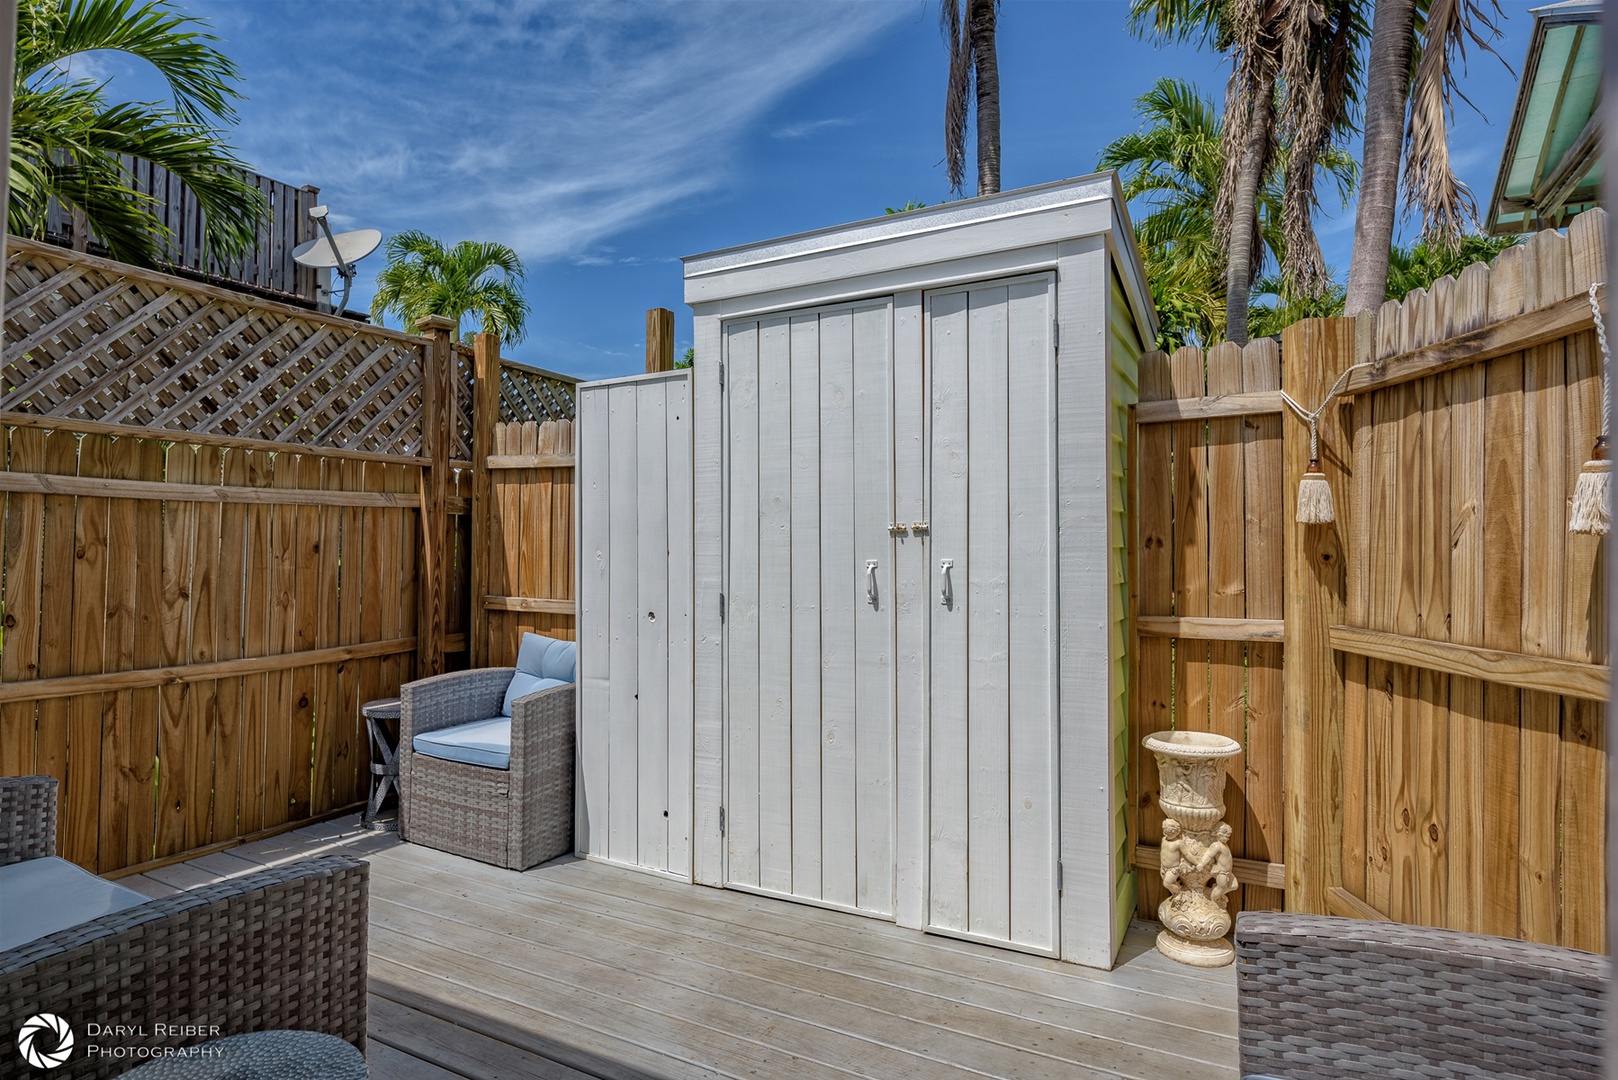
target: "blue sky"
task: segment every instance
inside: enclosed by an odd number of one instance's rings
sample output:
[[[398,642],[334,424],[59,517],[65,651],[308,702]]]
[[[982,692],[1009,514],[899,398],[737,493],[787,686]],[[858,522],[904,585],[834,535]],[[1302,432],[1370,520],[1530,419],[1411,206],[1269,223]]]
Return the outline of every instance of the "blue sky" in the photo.
[[[506,349],[510,357],[592,379],[642,368],[645,309],[661,305],[675,310],[679,350],[690,344],[690,313],[682,301],[680,256],[875,216],[912,198],[935,204],[948,196],[941,160],[945,61],[934,0],[858,0],[854,3],[718,0],[666,3],[175,0],[179,8],[209,20],[244,73],[247,98],[234,141],[246,162],[280,180],[318,185],[339,227],[422,228],[444,240],[497,240],[514,246],[527,263],[532,315],[528,340]],[[1005,0],[999,36],[1004,189],[1089,173],[1103,144],[1138,125],[1132,101],[1161,75],[1189,78],[1218,99],[1228,70],[1217,56],[1186,46],[1153,46],[1128,36],[1123,0]],[[1491,188],[1515,91],[1515,78],[1496,59],[1473,51],[1464,90],[1488,119],[1460,106],[1452,146],[1459,172],[1483,201]],[[1318,223],[1327,260],[1346,275],[1353,213],[1327,204]],[[1519,71],[1532,25],[1526,2],[1504,0],[1502,56]],[[368,307],[380,254],[363,263],[351,307]],[[142,87],[142,79],[112,67],[103,73]]]

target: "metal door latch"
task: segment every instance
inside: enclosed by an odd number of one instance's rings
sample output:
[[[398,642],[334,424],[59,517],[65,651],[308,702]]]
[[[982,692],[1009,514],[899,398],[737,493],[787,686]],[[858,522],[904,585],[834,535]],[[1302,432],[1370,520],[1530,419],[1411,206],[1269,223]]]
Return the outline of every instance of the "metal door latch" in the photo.
[[[895,536],[901,535],[908,531],[909,527],[905,523],[899,522],[889,524],[888,529],[890,535]]]
[[[914,523],[910,527],[911,531],[918,535],[924,534],[930,531],[930,521],[919,521]]]

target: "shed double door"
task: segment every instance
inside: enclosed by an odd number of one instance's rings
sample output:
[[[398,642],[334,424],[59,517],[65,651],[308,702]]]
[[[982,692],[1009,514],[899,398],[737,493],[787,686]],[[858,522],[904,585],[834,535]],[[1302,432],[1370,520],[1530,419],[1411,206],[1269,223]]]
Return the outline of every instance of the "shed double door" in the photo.
[[[923,390],[906,398],[895,395],[894,304],[888,299],[726,323],[725,766],[724,819],[727,885],[893,918],[898,862],[922,867],[910,906],[933,931],[1048,953],[1057,951],[1054,527],[1054,437],[1051,425],[1053,278],[1040,276],[926,293],[922,342],[908,353],[922,376],[898,381]],[[895,435],[906,441],[921,433],[924,478],[918,491],[895,491]],[[926,817],[925,851],[895,851],[897,807],[918,808]],[[897,640],[922,643],[921,684],[895,685]],[[922,790],[896,798],[895,760],[924,761]],[[903,726],[922,746],[899,746],[899,713],[918,720]]]

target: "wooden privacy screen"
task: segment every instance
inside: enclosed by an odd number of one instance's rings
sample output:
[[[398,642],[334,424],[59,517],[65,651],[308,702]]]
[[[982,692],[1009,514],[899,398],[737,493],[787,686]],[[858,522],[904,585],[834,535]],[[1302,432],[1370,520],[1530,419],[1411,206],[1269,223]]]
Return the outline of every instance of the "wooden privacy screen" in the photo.
[[[488,568],[481,598],[486,627],[486,655],[474,664],[493,666],[513,665],[522,633],[532,632],[563,639],[575,639],[574,423],[570,420],[532,421],[493,424],[493,454],[485,459],[488,472]],[[480,592],[474,573],[474,596]]]
[[[1273,341],[1260,340],[1243,348],[1226,342],[1205,353],[1196,347],[1141,355],[1135,472],[1137,525],[1135,693],[1130,745],[1134,791],[1130,812],[1137,842],[1138,914],[1153,919],[1164,894],[1155,871],[1162,822],[1155,760],[1139,746],[1145,734],[1171,728],[1220,732],[1242,742],[1246,753],[1229,761],[1225,797],[1233,854],[1260,865],[1242,869],[1243,886],[1232,898],[1233,910],[1282,906],[1268,864],[1282,861],[1282,742],[1281,719],[1282,516],[1286,511],[1281,462],[1279,351]],[[1268,411],[1208,419],[1191,406],[1208,398],[1265,392],[1256,404]],[[1192,399],[1187,406],[1157,404],[1178,399]]]
[[[1600,951],[1605,948],[1606,751],[1602,702],[1543,689],[1573,687],[1583,665],[1607,663],[1600,538],[1567,533],[1573,485],[1600,429],[1601,357],[1593,328],[1499,354],[1485,346],[1457,354],[1448,371],[1376,389],[1376,374],[1352,406],[1353,508],[1349,531],[1347,628],[1333,631],[1333,644],[1345,654],[1342,887],[1394,920],[1503,935]],[[1546,231],[1500,255],[1491,269],[1480,264],[1383,309],[1376,320],[1374,356],[1386,359],[1485,326],[1507,347],[1533,314],[1560,307],[1589,326],[1586,289],[1604,277],[1605,216],[1598,211],[1577,217],[1566,236]],[[1444,644],[1495,650],[1481,666],[1487,680],[1456,673],[1457,652]],[[1575,662],[1547,677],[1544,658]],[[1592,679],[1605,697],[1606,670],[1589,668]]]
[[[155,429],[216,439],[250,439],[295,445],[425,457],[429,452],[424,427],[424,375],[429,355],[422,337],[360,324],[13,237],[7,253],[4,382],[0,403],[4,413],[74,422],[87,430],[98,424]],[[470,464],[471,413],[470,368],[458,350],[448,458]]]
[[[357,706],[372,697],[392,695],[415,671],[419,466],[287,452],[272,453],[96,434],[4,428],[4,634],[0,649],[0,774],[48,773],[62,779],[60,853],[105,874],[351,805],[363,796],[367,746]]]
[[[204,214],[192,191],[163,167],[120,154],[125,179],[132,191],[152,197],[150,210],[170,233],[160,244],[161,259],[184,271],[223,278],[269,293],[290,294],[309,302],[317,301],[318,271],[295,263],[291,254],[296,245],[318,235],[308,211],[318,203],[318,188],[296,187],[244,169],[239,174],[260,192],[269,211],[268,219],[260,225],[256,243],[243,257],[223,262],[204,251]],[[81,251],[99,247],[99,241],[57,199],[50,200],[44,224],[45,239],[69,245]]]
[[[1143,355],[1134,458],[1136,571],[1131,813],[1142,917],[1158,904],[1156,768],[1138,740],[1157,728],[1210,729],[1244,741],[1225,791],[1244,905],[1288,908],[1443,926],[1601,951],[1605,946],[1607,748],[1603,715],[1609,682],[1602,570],[1606,541],[1566,531],[1575,483],[1601,425],[1601,358],[1586,290],[1604,277],[1605,214],[1597,209],[1508,251],[1360,320],[1307,320],[1287,329],[1280,358],[1272,342]],[[1306,526],[1294,522],[1294,501],[1308,441],[1306,425],[1281,409],[1280,386],[1312,409],[1357,356],[1343,399],[1321,419],[1321,457],[1338,501],[1335,523]]]

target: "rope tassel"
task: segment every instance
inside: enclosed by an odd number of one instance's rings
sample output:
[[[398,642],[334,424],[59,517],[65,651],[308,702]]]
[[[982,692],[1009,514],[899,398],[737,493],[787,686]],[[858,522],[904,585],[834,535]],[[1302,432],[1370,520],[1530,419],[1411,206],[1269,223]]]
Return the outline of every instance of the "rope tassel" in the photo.
[[[1589,299],[1598,335],[1602,358],[1602,402],[1603,408],[1601,434],[1597,437],[1591,457],[1582,467],[1576,484],[1568,529],[1573,534],[1604,536],[1610,532],[1610,463],[1608,459],[1608,438],[1611,420],[1608,382],[1610,358],[1604,324],[1597,298],[1598,283],[1592,283],[1589,290]]]

